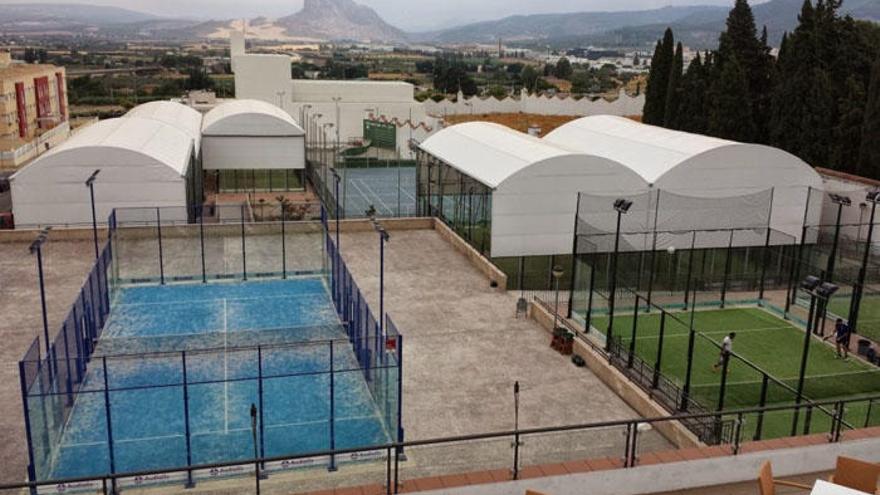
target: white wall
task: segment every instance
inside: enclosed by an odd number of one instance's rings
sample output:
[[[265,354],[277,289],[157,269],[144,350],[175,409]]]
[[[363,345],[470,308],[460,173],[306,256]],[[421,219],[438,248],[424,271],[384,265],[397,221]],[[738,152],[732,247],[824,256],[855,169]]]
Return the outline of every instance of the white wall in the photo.
[[[532,95],[522,92],[518,98],[509,97],[499,100],[493,97],[483,98],[464,98],[460,93],[456,101],[445,100],[438,102],[429,99],[423,103],[429,114],[438,116],[462,114],[507,113],[529,113],[545,115],[561,115],[580,116],[605,114],[618,116],[641,115],[644,104],[644,95],[629,97],[622,89],[617,98],[611,102],[600,98],[594,101],[589,98],[576,99],[569,97],[561,97],[545,95]]]
[[[40,225],[90,224],[92,220],[89,191],[84,182],[97,168],[102,169],[94,187],[98,222],[104,223],[114,208],[131,207],[186,206],[186,180],[166,165],[134,152],[118,149],[97,149],[90,147],[63,151],[44,158],[26,167],[37,166],[12,178],[11,185],[14,218],[17,228]]]
[[[559,157],[529,166],[500,184],[492,196],[491,257],[571,254],[578,192],[592,192],[630,194],[645,190],[646,184],[638,175],[614,163],[598,158],[587,158],[579,155]]]
[[[250,54],[232,57],[235,74],[235,86],[236,98],[243,99],[259,99],[280,106],[279,103],[286,97],[278,96],[283,92],[290,98],[291,90],[290,86],[291,68],[291,57],[284,55]]]
[[[202,151],[203,169],[208,170],[239,169],[305,169],[304,137],[261,137],[239,136],[204,136],[202,143]]]

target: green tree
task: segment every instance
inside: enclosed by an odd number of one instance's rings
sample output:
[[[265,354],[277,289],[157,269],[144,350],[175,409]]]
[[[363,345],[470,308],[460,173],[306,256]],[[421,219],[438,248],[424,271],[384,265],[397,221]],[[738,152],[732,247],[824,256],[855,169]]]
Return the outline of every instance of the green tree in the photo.
[[[568,79],[572,76],[573,70],[570,61],[565,57],[561,57],[557,62],[554,70],[554,74],[556,78],[563,79]]]
[[[534,92],[538,90],[538,81],[540,78],[540,76],[535,68],[530,65],[525,66],[519,75],[520,81],[523,87],[530,93]]]
[[[858,169],[864,119],[864,113],[866,102],[866,96],[863,84],[858,78],[851,76],[846,80],[847,93],[838,104],[839,119],[833,131],[833,150],[829,166],[835,169],[853,173]]]
[[[679,113],[682,95],[683,55],[683,48],[681,43],[679,42],[676,47],[672,65],[671,64],[666,96],[665,111],[663,125],[668,128],[677,129],[679,125]]]
[[[747,104],[750,100],[748,89],[748,76],[736,57],[726,60],[718,78],[713,85],[712,97],[714,102],[709,112],[708,127],[709,134],[733,140],[748,142],[753,141],[755,130],[751,106]]]
[[[666,94],[668,87],[670,69],[672,65],[674,56],[674,37],[671,29],[667,28],[662,41],[658,41],[651,63],[646,90],[645,104],[643,111],[643,122],[655,125],[662,125],[665,117]]]
[[[707,133],[707,112],[706,105],[708,85],[708,71],[711,64],[711,56],[707,53],[705,65],[699,52],[682,77],[682,95],[679,113],[678,128],[684,131],[696,133]]]
[[[858,170],[860,174],[873,178],[880,178],[880,57],[878,57],[871,72],[871,77],[864,114],[860,152],[860,160]]]

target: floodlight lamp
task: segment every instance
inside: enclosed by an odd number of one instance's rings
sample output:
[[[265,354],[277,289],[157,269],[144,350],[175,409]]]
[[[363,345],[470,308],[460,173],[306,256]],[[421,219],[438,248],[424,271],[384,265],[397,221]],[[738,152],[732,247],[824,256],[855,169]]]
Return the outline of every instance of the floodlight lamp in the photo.
[[[839,288],[838,286],[832,283],[828,282],[823,282],[816,290],[816,294],[820,297],[827,299],[831,297]]]
[[[626,214],[631,207],[633,203],[632,201],[621,198],[614,201],[614,209],[620,213]]]
[[[810,292],[814,290],[820,285],[821,281],[818,277],[814,276],[807,276],[800,284],[801,289]]]
[[[866,197],[866,201],[873,203],[875,203],[880,202],[880,190],[875,190],[867,192]]]
[[[851,206],[851,199],[847,196],[831,193],[829,196],[833,203],[843,206]]]
[[[559,265],[554,265],[551,273],[553,277],[553,278],[557,279],[561,278],[564,273],[563,268]]]
[[[96,169],[87,179],[84,184],[88,187],[92,186],[98,174],[101,170],[102,169]]]

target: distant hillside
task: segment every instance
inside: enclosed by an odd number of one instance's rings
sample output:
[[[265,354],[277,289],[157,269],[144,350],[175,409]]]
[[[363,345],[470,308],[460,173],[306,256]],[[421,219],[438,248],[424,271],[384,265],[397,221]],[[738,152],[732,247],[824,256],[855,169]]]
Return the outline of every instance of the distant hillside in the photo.
[[[0,30],[7,33],[21,33],[55,31],[78,31],[86,29],[113,25],[151,21],[159,18],[153,15],[121,8],[80,4],[26,3],[28,4],[0,4]]]
[[[677,38],[691,46],[704,48],[713,47],[724,27],[729,8],[712,6],[690,6],[628,12],[592,12],[561,14],[549,14],[507,17],[496,21],[484,22],[413,36],[421,40],[448,43],[475,42],[490,42],[499,40],[544,43],[558,46],[570,46],[574,44],[594,44],[635,46],[651,43],[661,36],[667,25],[675,30]],[[778,44],[783,32],[793,30],[797,25],[797,17],[804,0],[772,0],[765,3],[752,5],[758,27],[767,25],[771,43]],[[880,22],[880,0],[845,0],[841,11],[855,18]]]
[[[509,16],[495,21],[486,21],[434,32],[412,35],[421,40],[443,43],[476,42],[492,42],[501,39],[509,41],[562,38],[576,36],[595,35],[630,26],[651,25],[657,23],[671,23],[692,15],[707,15],[713,18],[723,15],[728,10],[722,7],[704,6],[690,6],[686,7],[667,7],[653,10],[614,12],[590,12]]]
[[[331,40],[398,41],[403,41],[407,37],[403,32],[384,21],[372,8],[356,3],[352,0],[305,0],[302,10],[292,15],[278,19],[277,24],[285,28],[288,35]]]

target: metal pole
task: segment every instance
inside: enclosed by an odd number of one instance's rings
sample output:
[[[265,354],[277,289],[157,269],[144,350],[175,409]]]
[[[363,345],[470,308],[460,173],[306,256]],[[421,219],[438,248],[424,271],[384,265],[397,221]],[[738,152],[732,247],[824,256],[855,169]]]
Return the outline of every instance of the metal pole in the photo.
[[[635,300],[633,319],[632,329],[630,342],[629,347],[629,355],[627,361],[627,367],[632,369],[634,361],[634,355],[636,351],[636,343],[638,322],[639,302],[640,297],[637,293]]]
[[[102,359],[103,378],[104,386],[105,412],[105,417],[107,429],[108,445],[109,461],[110,473],[113,474],[116,472],[115,465],[114,446],[112,430],[111,410],[111,406],[109,394],[109,383],[107,361],[106,355]],[[111,481],[111,493],[117,493],[116,488],[116,481],[114,477]]]
[[[769,384],[769,377],[767,374],[763,374],[762,381],[762,385],[760,397],[759,407],[763,409],[766,405],[767,396]],[[757,416],[755,433],[753,439],[756,441],[761,439],[762,435],[764,415],[764,411],[760,411]]]
[[[514,446],[514,457],[512,478],[517,481],[519,472],[518,466],[519,462],[519,455],[520,439],[518,430],[519,404],[519,396],[520,388],[519,381],[515,381],[514,386]]]
[[[693,264],[693,260],[695,248],[696,231],[692,231],[692,239],[691,248],[688,257],[688,268],[685,291],[684,304],[685,309],[687,309],[689,302],[689,298],[692,280]]]
[[[614,249],[612,261],[611,288],[609,296],[609,319],[606,334],[606,350],[611,351],[611,343],[613,335],[614,307],[615,305],[617,278],[617,266],[622,212],[618,210],[617,217],[615,239]]]
[[[665,329],[666,311],[661,310],[661,316],[656,358],[652,383],[652,388],[656,389],[659,384],[663,347]]]
[[[769,260],[768,258],[769,254],[772,228],[771,230],[771,219],[773,208],[773,203],[775,192],[775,188],[771,188],[770,205],[770,211],[768,215],[767,231],[764,249],[764,258],[762,264],[759,292],[759,303],[763,305],[763,301],[765,290],[765,282],[767,267]]]
[[[838,203],[838,210],[836,220],[835,232],[833,240],[831,252],[827,264],[825,280],[830,282],[833,281],[833,276],[834,272],[841,227],[841,222],[843,203]]]
[[[42,257],[42,248],[39,244],[35,249],[37,256],[38,276],[39,282],[42,317],[44,336],[44,341],[46,350],[46,354],[48,358],[50,376],[52,375],[51,356],[50,342],[49,338],[48,325],[47,309],[45,291],[45,286]]]
[[[164,271],[164,259],[162,239],[161,222],[160,209],[158,206],[156,209],[157,229],[158,237],[159,261],[160,275],[160,284],[163,285],[165,284]]]
[[[572,242],[571,261],[571,277],[569,286],[570,292],[566,317],[570,319],[572,316],[573,308],[574,292],[576,288],[576,267],[577,245],[577,238],[578,214],[580,205],[581,193],[579,192],[577,198]]]
[[[329,383],[330,383],[329,418],[330,448],[331,451],[335,450],[335,388],[334,365],[334,351],[333,342],[332,339],[329,343],[330,372]],[[328,470],[332,472],[337,470],[335,455],[331,455]]]
[[[257,407],[253,402],[250,407],[251,425],[254,453],[254,459],[256,495],[260,495],[260,465],[259,461],[257,437]]]
[[[857,326],[865,282],[866,280],[867,270],[873,238],[874,226],[877,203],[880,198],[876,198],[871,201],[872,205],[866,243],[861,268],[859,272],[858,289],[858,299],[855,300],[849,316],[849,325],[853,332],[857,332]]]
[[[722,286],[721,298],[721,302],[720,306],[722,309],[725,307],[726,299],[726,295],[728,287],[729,274],[732,262],[731,258],[732,254],[732,250],[733,238],[734,231],[730,230],[729,242],[726,254],[724,276]]]
[[[189,415],[189,403],[187,369],[186,354],[185,350],[181,352],[182,362],[183,394],[184,406],[185,428],[186,454],[188,468],[192,465],[191,444],[191,437]],[[195,485],[192,474],[192,469],[187,469],[187,480],[185,488],[193,488]]]
[[[242,259],[243,276],[243,280],[247,281],[246,254],[245,229],[244,225],[245,217],[245,208],[243,203],[240,208],[241,212],[241,219],[240,223],[241,237]]]
[[[286,269],[286,243],[285,220],[285,203],[281,201],[281,235],[282,257],[282,278],[285,279],[287,278]]]
[[[204,225],[203,221],[204,217],[204,211],[203,206],[199,206],[199,222],[200,242],[201,256],[202,278],[203,283],[207,283],[206,269],[205,248],[204,229]]]
[[[87,184],[89,185],[91,202],[91,208],[93,228],[94,250],[96,260],[99,256],[98,239],[96,216],[96,212],[94,190],[94,184],[92,180]]]
[[[36,477],[32,433],[30,421],[30,411],[28,398],[27,385],[25,366],[25,361],[19,361],[19,368],[20,385],[22,393],[23,414],[25,426],[27,443],[28,457],[28,467],[27,465],[28,481],[37,481]],[[36,487],[30,489],[30,495],[37,495]]]
[[[813,318],[816,307],[817,296],[814,292],[810,292],[810,298],[811,296],[807,325],[805,330],[803,348],[796,392],[796,404],[800,405],[803,399],[803,394],[805,375],[808,359],[809,347],[813,322]],[[790,436],[797,436],[797,430],[799,409],[795,408],[793,415],[793,422]]]

